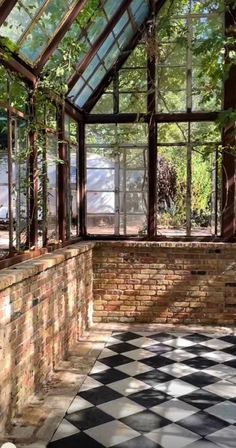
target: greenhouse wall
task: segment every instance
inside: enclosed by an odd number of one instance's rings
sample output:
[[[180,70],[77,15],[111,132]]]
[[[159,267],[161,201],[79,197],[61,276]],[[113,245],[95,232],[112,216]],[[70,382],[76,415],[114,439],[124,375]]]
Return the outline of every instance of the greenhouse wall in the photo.
[[[145,322],[180,324],[209,324],[230,325],[235,323],[236,311],[236,289],[235,276],[236,272],[235,255],[235,248],[234,244],[196,242],[192,243],[170,242],[123,242],[105,243],[97,243],[93,256],[94,284],[93,288],[94,314],[93,318],[94,322]]]
[[[70,349],[83,333],[91,318],[92,308],[92,244],[81,244],[77,246],[69,247],[41,257],[32,261],[19,264],[15,268],[3,270],[0,276],[0,358],[1,376],[0,399],[0,433],[7,424],[20,412],[22,408],[46,383],[54,369],[61,360],[65,359]]]

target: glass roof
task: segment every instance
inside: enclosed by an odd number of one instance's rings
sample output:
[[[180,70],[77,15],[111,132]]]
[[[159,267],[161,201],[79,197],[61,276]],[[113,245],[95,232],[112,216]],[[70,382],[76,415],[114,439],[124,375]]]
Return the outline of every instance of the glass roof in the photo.
[[[100,47],[95,56],[94,56],[69,93],[68,97],[74,104],[80,108],[83,108],[85,104],[90,98],[105,76],[109,71],[122,53],[123,50],[127,47],[139,28],[144,22],[148,16],[150,10],[148,0],[133,0],[120,19],[109,34]],[[114,0],[107,0],[106,4],[107,10],[114,14],[114,9],[119,7],[122,2],[116,2],[114,5]],[[87,34],[94,35],[96,28],[96,22],[87,30]],[[101,34],[102,30],[100,26],[99,34]]]
[[[65,72],[65,81],[71,87],[67,98],[78,107],[83,108],[104,78],[114,65],[121,54],[126,49],[137,32],[144,23],[150,12],[150,0],[133,0],[129,2],[125,0],[98,0],[95,10],[94,0],[85,0],[83,14],[79,13],[65,35],[58,42],[57,48],[52,55],[48,54],[48,59],[44,59],[46,71],[64,64],[65,54],[68,49],[68,43],[74,40],[76,49],[73,54],[69,69]],[[82,0],[18,0],[1,27],[0,36],[7,37],[16,45],[16,52],[21,59],[33,67],[37,67],[38,62],[52,40],[54,38],[72,10]],[[97,50],[95,55],[94,49],[96,45]],[[104,39],[100,39],[103,32]],[[0,5],[4,1],[0,0]]]
[[[35,64],[54,36],[61,24],[70,12],[72,8],[75,4],[77,0],[18,0],[18,1],[8,16],[1,28],[1,36],[8,37],[18,48],[18,53],[21,58],[31,65],[35,65]]]

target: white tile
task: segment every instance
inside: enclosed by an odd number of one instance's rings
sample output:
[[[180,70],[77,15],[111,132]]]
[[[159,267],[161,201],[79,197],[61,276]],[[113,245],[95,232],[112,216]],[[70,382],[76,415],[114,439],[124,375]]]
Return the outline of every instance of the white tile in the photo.
[[[65,438],[78,433],[81,431],[65,419],[63,419],[61,423],[55,433],[51,441],[54,441]]]
[[[184,375],[188,375],[199,371],[196,369],[181,363],[174,363],[172,364],[167,366],[161,367],[158,370],[162,371],[171,375],[177,378],[180,378],[184,376]]]
[[[236,369],[233,368],[229,366],[222,364],[217,364],[215,365],[203,370],[202,371],[217,377],[224,379],[226,379],[235,375],[236,375]]]
[[[236,438],[236,427],[231,425],[207,436],[206,438],[211,441],[215,443],[221,447],[228,448],[235,448],[236,444],[235,440]]]
[[[164,342],[166,344],[173,347],[178,348],[184,348],[196,345],[196,342],[190,341],[181,337],[179,337],[179,338]]]
[[[229,354],[222,351],[215,351],[208,353],[201,355],[201,356],[210,360],[212,360],[218,363],[220,363],[232,360],[233,359],[235,359],[235,356]]]
[[[155,369],[142,363],[138,361],[134,361],[117,367],[115,369],[127,374],[130,376],[134,376],[143,373],[150,371]]]
[[[108,357],[117,355],[117,353],[113,351],[108,348],[105,347],[102,351],[101,354],[100,354],[98,359],[100,359]],[[120,340],[119,342],[121,342]]]
[[[216,383],[206,386],[202,389],[204,389],[217,395],[226,399],[235,398],[236,396],[236,386],[228,381],[229,380],[221,380]]]
[[[103,384],[94,379],[90,377],[87,377],[83,384],[82,385],[80,389],[80,391],[84,391],[98,387],[103,386]]]
[[[150,389],[151,387],[143,382],[131,377],[123,380],[117,381],[113,383],[109,384],[109,387],[114,390],[115,390],[125,396],[147,389]]]
[[[184,350],[180,349],[178,349],[165,353],[163,353],[162,356],[176,361],[179,362],[189,359],[195,358],[196,356],[195,354],[189,353]]]
[[[123,397],[123,398],[118,399],[107,402],[97,406],[99,408],[105,412],[106,413],[117,419],[120,419],[125,417],[142,411],[146,409],[142,406],[134,402],[127,398]]]
[[[187,403],[181,401],[177,399],[173,399],[153,407],[150,410],[173,422],[176,422],[189,416],[197,412],[199,412],[199,409]]]
[[[145,434],[146,437],[155,442],[160,444],[164,448],[182,448],[199,439],[200,439],[200,436],[192,432],[173,423],[162,428],[156,430],[149,433]]]
[[[236,376],[231,376],[227,378],[228,381],[234,384],[236,384]]]
[[[72,403],[71,404],[67,411],[67,414],[69,414],[80,411],[80,410],[87,409],[94,406],[92,404],[86,400],[82,398],[83,397],[76,396]]]
[[[137,431],[134,430],[117,420],[112,421],[90,429],[85,431],[85,433],[106,447],[111,447],[115,445],[120,443],[125,442],[140,435]]]
[[[102,363],[98,361],[97,360],[90,372],[90,374],[100,373],[101,372],[109,369],[111,367],[109,367]]]
[[[149,352],[148,350],[145,350],[141,348],[139,349],[133,350],[126,352],[122,353],[122,355],[123,355],[130,358],[134,360],[140,360],[148,358],[155,356],[156,356],[156,353]]]
[[[214,338],[207,341],[201,342],[201,345],[217,350],[221,350],[232,346],[233,344],[225,342],[225,341]]]
[[[210,414],[220,418],[223,420],[227,421],[228,423],[232,424],[236,423],[236,404],[227,400],[223,402],[206,409],[205,412],[207,412]]]
[[[192,392],[198,389],[198,388],[181,380],[177,379],[173,380],[159,384],[153,388],[159,390],[173,396],[174,397],[178,397]]]
[[[134,345],[136,347],[144,348],[147,347],[158,344],[158,342],[150,338],[146,337],[142,337],[129,341],[129,344]]]
[[[109,339],[107,343],[106,342],[106,347],[108,347],[114,344],[119,344],[124,342],[120,340],[115,338],[116,337],[112,337],[110,338]]]

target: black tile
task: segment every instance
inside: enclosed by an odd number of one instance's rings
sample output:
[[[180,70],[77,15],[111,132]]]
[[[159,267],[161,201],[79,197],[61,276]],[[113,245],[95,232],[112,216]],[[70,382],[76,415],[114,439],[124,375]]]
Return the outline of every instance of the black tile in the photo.
[[[236,358],[234,359],[233,359],[229,361],[222,363],[224,364],[231,367],[236,368]]]
[[[48,448],[76,448],[80,447],[85,448],[104,448],[104,445],[102,445],[91,438],[84,433],[81,432],[79,433],[71,436],[52,442],[48,444]]]
[[[192,415],[182,420],[178,421],[178,425],[179,425],[187,429],[204,437],[219,430],[228,426],[229,426],[229,424],[218,418],[207,413],[203,412],[199,412],[197,413]]]
[[[125,342],[120,342],[122,343],[118,343],[111,345],[109,345],[108,348],[113,351],[119,353],[123,353],[129,351],[134,350],[138,347],[135,347],[135,346]]]
[[[232,344],[236,345],[236,336],[234,335],[226,335],[228,336],[220,337],[219,339]]]
[[[152,441],[148,439],[145,436],[141,435],[143,436],[135,437],[135,438],[117,445],[113,446],[113,448],[162,448],[161,445],[157,444],[157,443]]]
[[[196,333],[194,333],[192,334],[184,337],[184,338],[190,341],[194,342],[199,343],[212,339],[211,337],[207,337],[207,336]]]
[[[225,349],[221,350],[222,351],[226,353],[230,354],[236,357],[236,345],[234,345]]]
[[[140,391],[135,393],[128,396],[129,399],[134,401],[140,405],[141,405],[147,408],[147,409],[162,403],[171,399],[173,397],[169,395],[168,395],[161,391],[153,389],[148,389],[146,390]]]
[[[147,348],[146,349],[153,353],[160,354],[168,352],[173,350],[175,348],[164,344],[156,344],[151,346],[150,346]]]
[[[92,407],[92,408],[85,409],[68,415],[66,416],[66,420],[73,424],[76,427],[83,431],[108,422],[114,420],[111,416],[103,412],[103,411],[96,407]]]
[[[84,391],[80,392],[78,395],[80,396],[91,403],[96,406],[103,403],[120,398],[122,395],[108,387],[104,386],[100,386],[102,387],[98,387]]]
[[[207,353],[214,351],[214,349],[209,348],[200,344],[196,344],[196,345],[189,347],[185,348],[184,350],[189,353],[191,353],[197,356],[201,356]]]
[[[113,332],[112,337],[113,337],[122,341],[127,341],[139,338],[141,337],[140,335],[130,332],[118,332],[120,333]]]
[[[220,381],[220,378],[214,376],[201,371],[185,376],[183,380],[197,387],[201,388],[203,387],[217,382]]]
[[[214,362],[216,361],[212,361],[202,357],[198,357],[190,359],[181,362],[193,368],[195,368],[199,370],[202,370],[210,367],[218,363]]]
[[[158,384],[169,381],[174,379],[174,377],[173,376],[159,370],[153,370],[151,371],[136,375],[135,378],[153,387],[154,387]]]
[[[149,366],[154,368],[158,368],[172,364],[176,362],[177,361],[173,360],[167,358],[160,355],[158,355],[150,358],[142,359],[141,362]]]
[[[203,389],[199,389],[199,390],[194,391],[191,393],[184,396],[181,396],[181,401],[184,401],[191,405],[196,407],[202,410],[215,405],[223,401],[224,401],[224,399]]]
[[[100,358],[99,361],[100,362],[108,366],[112,367],[116,367],[120,365],[126,364],[132,361],[132,362],[134,361],[125,356],[121,355],[116,355],[112,356],[103,358]]]
[[[128,375],[124,374],[124,373],[117,370],[111,368],[107,370],[90,375],[90,377],[102,383],[103,384],[107,384],[124,379],[128,377]]]
[[[160,416],[149,410],[146,410],[130,416],[120,419],[121,422],[142,434],[144,433],[148,433],[154,430],[162,427],[167,425],[171,423],[170,421],[161,416]]]
[[[156,333],[148,337],[155,340],[159,342],[164,342],[169,340],[176,339],[176,336],[173,335],[168,333]]]

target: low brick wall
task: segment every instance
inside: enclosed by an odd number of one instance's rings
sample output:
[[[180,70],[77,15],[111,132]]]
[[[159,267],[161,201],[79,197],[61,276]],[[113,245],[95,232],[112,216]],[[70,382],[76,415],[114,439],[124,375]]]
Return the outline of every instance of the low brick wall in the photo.
[[[25,403],[36,393],[49,378],[51,373],[60,360],[65,359],[70,348],[78,339],[91,319],[92,313],[92,243],[74,245],[43,256],[37,259],[19,264],[10,269],[6,269],[0,272],[0,370],[1,374],[0,389],[0,434],[13,416],[17,414]]]
[[[94,287],[93,291],[94,309],[94,322],[135,322],[211,324],[226,325],[235,324],[236,314],[236,246],[232,244],[217,243],[133,242],[102,242],[96,244],[93,254]]]

